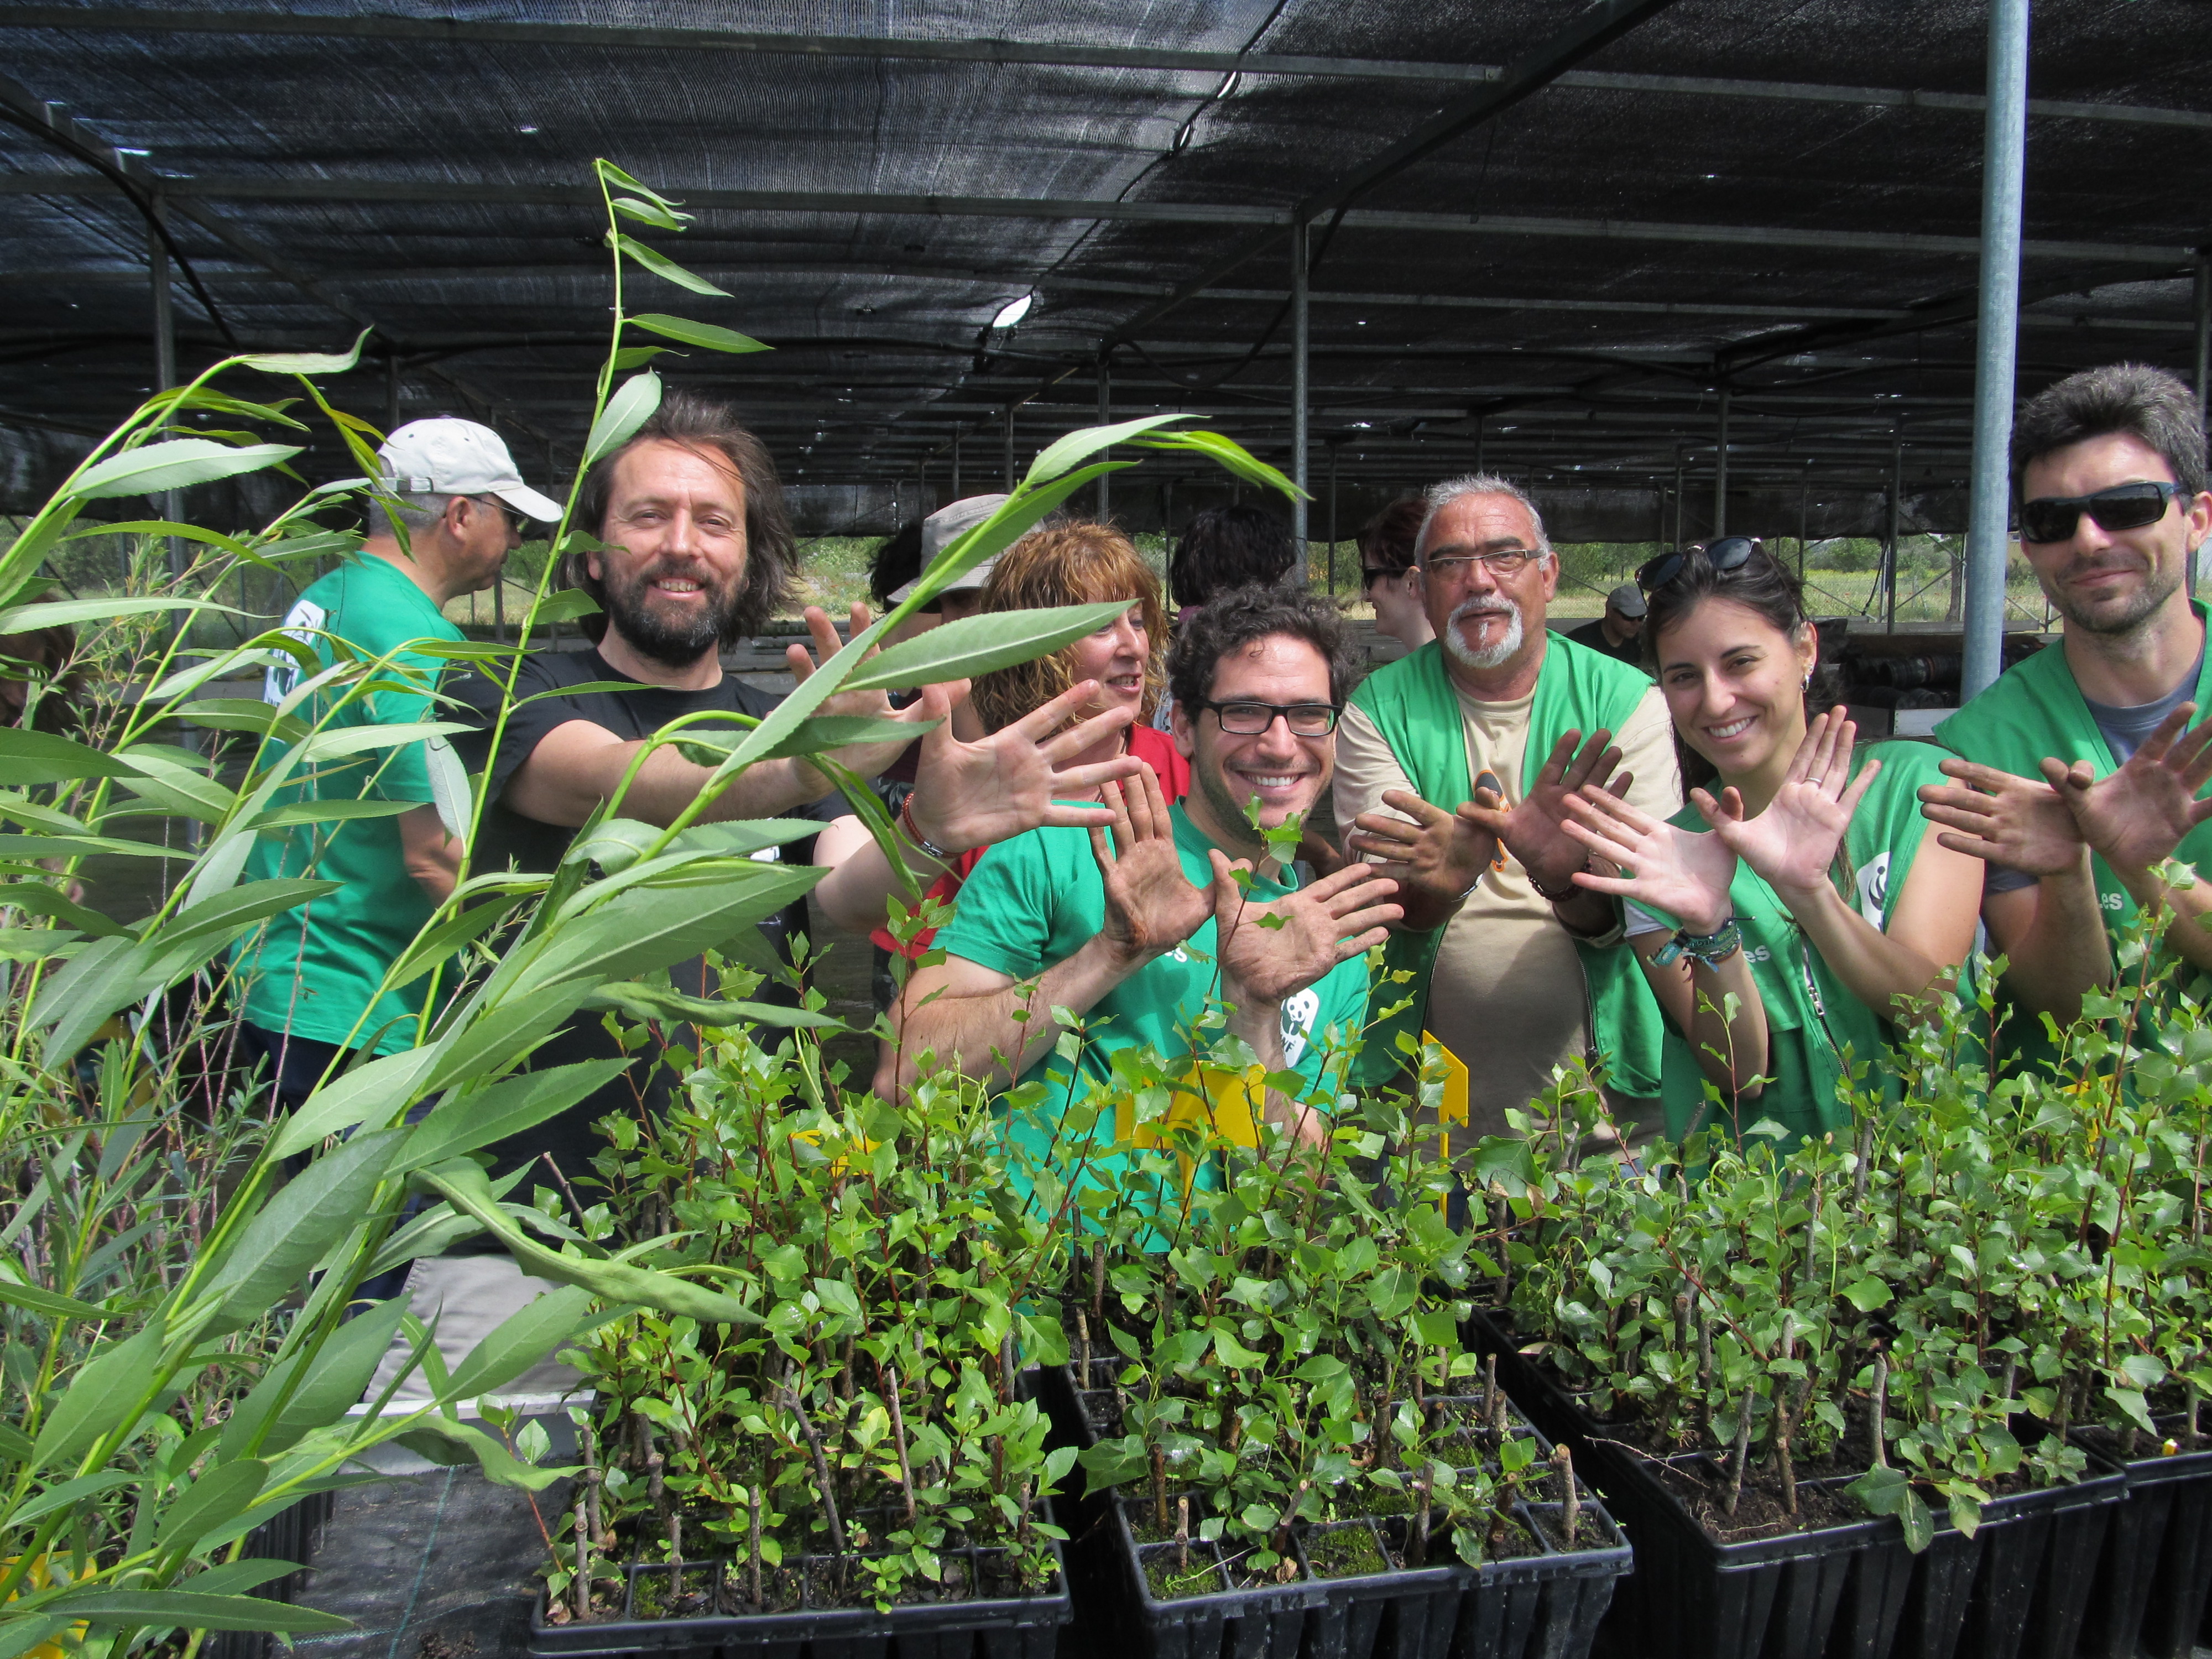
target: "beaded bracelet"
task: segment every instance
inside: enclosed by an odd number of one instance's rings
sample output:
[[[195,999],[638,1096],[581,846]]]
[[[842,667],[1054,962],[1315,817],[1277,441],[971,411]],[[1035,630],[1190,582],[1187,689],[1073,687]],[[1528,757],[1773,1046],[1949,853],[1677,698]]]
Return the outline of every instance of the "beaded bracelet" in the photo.
[[[1737,918],[1731,917],[1715,933],[1705,935],[1692,934],[1686,929],[1678,931],[1652,958],[1655,965],[1663,967],[1687,955],[1711,969],[1717,969],[1721,963],[1742,948],[1742,939]]]
[[[940,863],[951,864],[957,855],[937,846],[920,831],[912,811],[915,792],[910,790],[902,804],[899,820],[900,824],[913,844],[927,856]]]

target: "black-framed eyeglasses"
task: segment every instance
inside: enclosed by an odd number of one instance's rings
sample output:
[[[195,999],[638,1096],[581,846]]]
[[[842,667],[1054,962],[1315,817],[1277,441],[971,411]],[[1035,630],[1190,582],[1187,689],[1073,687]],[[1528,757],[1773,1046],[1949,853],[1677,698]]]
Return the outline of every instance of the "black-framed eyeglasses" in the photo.
[[[1405,568],[1363,566],[1361,572],[1363,590],[1370,588],[1379,580],[1393,578],[1407,574]]]
[[[1213,711],[1224,732],[1235,735],[1258,735],[1267,732],[1279,716],[1285,720],[1294,737],[1314,738],[1328,735],[1335,729],[1342,708],[1333,703],[1304,703],[1284,705],[1248,701],[1216,702],[1200,700],[1195,707]]]
[[[1478,566],[1487,566],[1493,579],[1506,579],[1519,574],[1532,562],[1545,556],[1540,550],[1506,549],[1479,553],[1445,553],[1427,556],[1421,561],[1421,568],[1436,578],[1455,580],[1463,577]]]
[[[1695,545],[1660,555],[1640,566],[1634,578],[1640,591],[1652,593],[1680,577],[1693,556],[1701,556],[1708,566],[1718,574],[1741,568],[1763,545],[1759,538],[1734,536],[1719,538],[1708,544]]]
[[[527,524],[526,515],[496,495],[481,495],[467,498],[481,504],[491,505],[500,512],[508,530],[519,536],[526,534]]]
[[[2167,482],[2147,481],[2122,484],[2077,497],[2046,497],[2022,501],[2019,513],[2020,537],[2024,543],[2052,544],[2070,540],[2076,532],[2081,514],[2086,511],[2100,529],[2114,532],[2146,526],[2164,518],[2169,500],[2186,500],[2194,493],[2181,485]]]

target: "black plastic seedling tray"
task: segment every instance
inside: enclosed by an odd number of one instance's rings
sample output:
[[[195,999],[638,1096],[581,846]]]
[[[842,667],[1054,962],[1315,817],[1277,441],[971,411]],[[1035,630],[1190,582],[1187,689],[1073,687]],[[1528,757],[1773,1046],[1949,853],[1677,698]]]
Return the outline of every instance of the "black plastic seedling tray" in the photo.
[[[1942,1522],[1929,1550],[1911,1555],[1894,1519],[1878,1518],[1734,1545],[1716,1540],[1660,1477],[1653,1459],[1616,1440],[1575,1400],[1527,1361],[1499,1326],[1478,1313],[1471,1334],[1478,1349],[1498,1357],[1500,1384],[1540,1430],[1565,1441],[1636,1544],[1636,1575],[1613,1607],[1601,1648],[1638,1659],[2068,1659],[2084,1620],[2108,1525],[2128,1493],[2125,1476],[2115,1470],[2094,1474],[2078,1485],[2025,1492],[1993,1500],[1971,1540]]]
[[[622,1655],[745,1656],[756,1659],[1054,1659],[1061,1631],[1072,1617],[1064,1561],[1053,1544],[1060,1588],[1054,1594],[1021,1597],[923,1601],[879,1612],[871,1606],[810,1606],[813,1586],[835,1564],[835,1558],[809,1556],[789,1564],[802,1587],[802,1605],[795,1610],[755,1613],[737,1610],[683,1617],[640,1617],[637,1613],[640,1588],[666,1583],[670,1570],[665,1563],[633,1564],[626,1569],[623,1605],[619,1615],[557,1626],[546,1622],[543,1602],[533,1617],[528,1651],[533,1659],[573,1659]],[[744,1563],[717,1559],[684,1565],[684,1584],[693,1592],[711,1585],[719,1606],[740,1609]],[[968,1584],[982,1583],[982,1568],[1000,1549],[945,1549],[944,1560],[966,1562]]]
[[[2129,1484],[2129,1502],[2115,1512],[2096,1572],[2078,1650],[2082,1659],[2185,1659],[2198,1643],[2212,1643],[2212,1449],[2132,1461],[2123,1467]]]
[[[1328,1578],[1315,1576],[1310,1547],[1331,1532],[1364,1530],[1380,1558],[1389,1560],[1398,1547],[1393,1521],[1366,1518],[1297,1528],[1297,1576],[1291,1583],[1237,1588],[1235,1563],[1218,1545],[1193,1540],[1177,1567],[1215,1588],[1164,1601],[1154,1594],[1146,1565],[1179,1555],[1176,1543],[1139,1543],[1121,1492],[1079,1491],[1062,1501],[1078,1611],[1103,1637],[1097,1649],[1122,1659],[1581,1659],[1589,1653],[1620,1578],[1633,1568],[1627,1542],[1601,1502],[1583,1499],[1577,1548],[1565,1549],[1556,1503],[1516,1504],[1516,1517],[1540,1546],[1540,1553],[1470,1568],[1455,1560],[1419,1568]],[[1071,1370],[1063,1366],[1033,1379],[1035,1395],[1054,1421],[1055,1438],[1087,1448],[1097,1436]],[[1097,1360],[1094,1368],[1109,1389],[1119,1361]]]

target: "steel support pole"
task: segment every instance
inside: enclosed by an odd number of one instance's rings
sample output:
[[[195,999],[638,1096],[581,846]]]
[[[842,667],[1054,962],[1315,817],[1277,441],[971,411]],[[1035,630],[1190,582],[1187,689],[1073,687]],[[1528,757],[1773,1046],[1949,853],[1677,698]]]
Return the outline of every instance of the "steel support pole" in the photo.
[[[1336,568],[1339,522],[1338,464],[1340,444],[1333,441],[1328,445],[1328,589],[1332,600],[1336,596]]]
[[[169,256],[159,227],[167,222],[166,203],[158,191],[151,196],[152,217],[148,228],[148,238],[153,350],[153,383],[155,392],[169,392],[177,384],[177,360]],[[185,569],[184,542],[172,536],[167,542],[167,562],[173,581],[180,581]],[[180,520],[181,494],[172,489],[159,497],[161,516],[173,523]]]
[[[1310,554],[1308,501],[1309,464],[1310,329],[1308,283],[1309,226],[1302,218],[1292,224],[1290,244],[1292,336],[1292,478],[1298,490],[1292,501],[1291,526],[1295,559],[1291,578],[1293,592],[1304,592],[1309,584]]]
[[[400,392],[398,361],[396,352],[387,351],[386,356],[385,414],[386,434],[388,438],[399,424]]]
[[[1674,524],[1672,546],[1678,550],[1683,545],[1684,530],[1685,454],[1678,445],[1674,483]]]
[[[1097,423],[1102,426],[1111,424],[1110,349],[1102,346],[1097,356]],[[1102,473],[1097,481],[1097,519],[1103,524],[1109,515],[1109,487],[1110,475]],[[1111,455],[1109,451],[1100,451],[1095,459],[1100,462],[1107,461]]]
[[[1902,420],[1894,422],[1891,477],[1887,494],[1887,544],[1884,561],[1887,580],[1885,599],[1885,632],[1895,633],[1900,554],[1902,469]]]
[[[951,436],[951,497],[956,501],[962,498],[962,481],[961,447],[963,429],[956,425]]]
[[[1969,701],[1995,681],[2002,669],[2009,515],[2008,450],[2014,400],[2024,171],[2029,0],[1990,0],[1970,518],[1967,549],[1961,702]]]
[[[1006,407],[1004,424],[1003,453],[1004,488],[1008,494],[1014,489],[1016,483],[1014,453],[1014,429],[1016,405],[1011,401]]]
[[[1806,476],[1801,484],[1800,526],[1797,551],[1797,575],[1802,587],[1805,579],[1807,565],[1807,547],[1809,522],[1809,479],[1813,462],[1808,458]]]
[[[1477,476],[1482,476],[1486,471],[1486,416],[1476,416],[1474,443],[1474,471]]]
[[[1718,390],[1712,538],[1717,540],[1727,533],[1727,499],[1730,389],[1723,384]]]
[[[2212,249],[2199,249],[2195,264],[2194,304],[2194,384],[2202,423],[2208,406],[2208,391],[2212,391]],[[2189,591],[2193,598],[2199,580],[2198,567],[2203,556],[2201,550],[2191,557],[2188,577]]]

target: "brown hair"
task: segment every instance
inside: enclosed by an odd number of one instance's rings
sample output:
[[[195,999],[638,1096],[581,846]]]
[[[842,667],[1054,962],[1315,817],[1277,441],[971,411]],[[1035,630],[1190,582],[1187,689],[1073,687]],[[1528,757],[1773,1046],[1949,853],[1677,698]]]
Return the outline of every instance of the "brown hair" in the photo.
[[[1389,504],[1357,532],[1357,544],[1363,568],[1372,568],[1402,572],[1414,567],[1417,540],[1429,513],[1428,504],[1422,496],[1404,496]]]
[[[30,714],[29,725],[40,731],[65,734],[77,731],[85,715],[86,669],[78,658],[76,630],[66,623],[0,635],[0,679],[21,687],[23,702],[11,720],[1,723],[24,724],[22,714]]]
[[[1149,718],[1162,685],[1168,631],[1158,579],[1125,534],[1103,523],[1079,521],[1031,532],[1000,556],[982,591],[981,609],[988,612],[1063,606],[1126,599],[1139,606],[1149,647],[1139,720]],[[1075,684],[1072,646],[1036,660],[976,677],[970,691],[974,706],[988,730],[997,731],[1030,714]]]
[[[658,410],[628,441],[591,466],[580,492],[576,522],[603,540],[617,466],[623,457],[647,441],[672,442],[734,469],[742,487],[746,545],[744,574],[720,643],[726,647],[757,632],[792,593],[798,564],[795,542],[775,466],[762,441],[738,422],[731,406],[684,390],[665,389]],[[603,606],[605,594],[601,582],[589,574],[585,553],[574,550],[564,554],[559,582],[579,588]],[[596,643],[604,638],[608,621],[603,610],[579,619],[578,627]]]
[[[2123,363],[2083,370],[2057,381],[2028,401],[2016,416],[2010,441],[2010,471],[2014,499],[2020,499],[2026,465],[2063,447],[2118,432],[2133,436],[2164,458],[2176,483],[2193,495],[2207,488],[2206,434],[2195,394],[2184,380],[2166,371],[2143,364]]]

